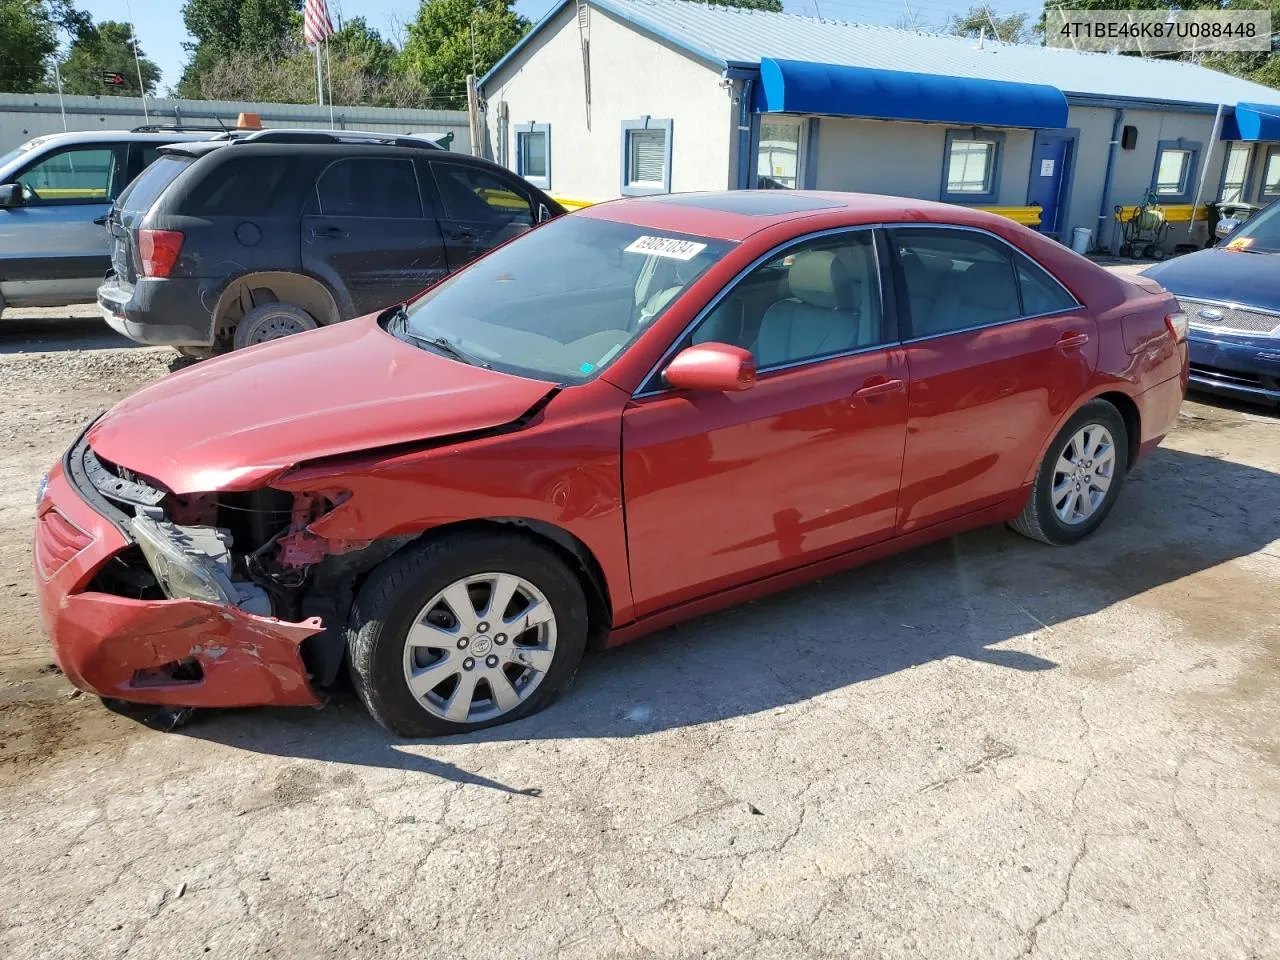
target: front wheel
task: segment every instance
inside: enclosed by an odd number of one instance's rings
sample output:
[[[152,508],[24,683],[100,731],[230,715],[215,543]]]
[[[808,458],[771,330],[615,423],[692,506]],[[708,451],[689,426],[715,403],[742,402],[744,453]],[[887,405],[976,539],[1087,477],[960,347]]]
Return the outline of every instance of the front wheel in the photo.
[[[588,622],[586,599],[577,578],[555,554],[526,537],[475,531],[444,536],[392,557],[373,573],[357,595],[347,632],[350,667],[356,689],[374,718],[391,732],[410,738],[461,733],[515,720],[543,708],[574,675],[586,645]]]
[[[1113,405],[1104,400],[1093,400],[1083,406],[1066,424],[1051,444],[1039,469],[1030,498],[1022,513],[1011,525],[1014,530],[1028,537],[1053,545],[1066,545],[1078,542],[1098,528],[1114,505],[1128,467],[1128,437],[1124,419]]]

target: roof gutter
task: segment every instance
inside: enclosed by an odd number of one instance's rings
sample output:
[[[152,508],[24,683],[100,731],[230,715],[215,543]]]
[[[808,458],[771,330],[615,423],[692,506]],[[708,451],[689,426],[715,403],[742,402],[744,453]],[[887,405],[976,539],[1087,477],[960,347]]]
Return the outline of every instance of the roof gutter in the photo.
[[[1063,90],[1069,106],[1106,108],[1111,109],[1148,109],[1156,111],[1207,114],[1214,114],[1218,107],[1218,103],[1204,103],[1184,101],[1152,99],[1070,92]]]

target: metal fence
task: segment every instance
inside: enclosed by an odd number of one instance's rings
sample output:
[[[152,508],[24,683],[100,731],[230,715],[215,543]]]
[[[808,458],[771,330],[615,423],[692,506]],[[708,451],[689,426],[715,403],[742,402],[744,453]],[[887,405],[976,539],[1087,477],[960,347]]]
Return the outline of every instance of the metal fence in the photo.
[[[299,127],[330,128],[330,108],[315,105],[147,98],[145,106],[141,98],[101,96],[66,96],[60,99],[57,94],[0,94],[0,155],[36,136],[70,130],[128,130],[145,123],[160,124],[179,123],[234,127],[239,113],[257,113],[265,127]],[[454,133],[450,150],[466,153],[471,148],[466,111],[336,106],[333,110],[333,126],[339,129],[352,129],[391,133]]]

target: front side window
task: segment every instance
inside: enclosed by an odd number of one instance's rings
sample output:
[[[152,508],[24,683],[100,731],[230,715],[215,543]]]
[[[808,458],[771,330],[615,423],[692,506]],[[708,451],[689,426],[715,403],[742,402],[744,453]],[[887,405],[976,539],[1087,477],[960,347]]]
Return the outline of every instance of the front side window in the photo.
[[[395,219],[422,217],[422,208],[412,160],[385,158],[341,159],[328,166],[316,183],[316,195],[320,213],[328,217],[353,217]]]
[[[517,129],[516,135],[517,149],[517,172],[532,183],[544,189],[550,189],[550,126],[546,124],[536,124],[530,123]]]
[[[751,350],[760,369],[789,365],[875,345],[882,342],[882,309],[875,250],[871,230],[861,230],[799,243],[756,267],[729,291],[691,334],[690,343],[720,342]]]
[[[31,166],[16,179],[21,186],[25,205],[101,204],[113,199],[124,185],[120,167],[120,151],[110,146],[88,148],[75,148],[64,150],[43,159]]]
[[[890,231],[890,243],[895,252],[908,303],[908,335],[913,338],[934,336],[1012,320],[1022,315],[1017,279],[1008,248],[998,240],[972,231],[926,228],[899,228]]]
[[[1251,145],[1236,142],[1230,146],[1224,167],[1223,180],[1220,199],[1225,202],[1244,201],[1251,151]]]
[[[659,230],[584,216],[559,217],[498,249],[440,283],[408,306],[405,338],[427,349],[438,349],[480,365],[555,383],[580,383],[592,378],[614,360],[694,282],[735,245],[726,241]],[[449,345],[432,347],[432,339]]]
[[[995,202],[998,191],[999,158],[1004,135],[1000,133],[974,130],[970,131],[951,131],[947,132],[943,174],[942,200],[963,203]]]
[[[672,121],[643,118],[637,121],[624,121],[622,135],[622,175],[621,192],[625,195],[640,195],[670,192],[672,144]]]
[[[797,118],[761,118],[759,143],[757,157],[757,189],[799,189],[803,173],[804,121]]]
[[[1266,159],[1262,185],[1262,195],[1269,199],[1280,196],[1280,148],[1274,147],[1269,148]]]
[[[431,164],[446,216],[451,219],[486,223],[495,226],[532,226],[536,221],[536,214],[529,199],[507,182],[487,170],[468,165],[433,160]]]
[[[1160,201],[1175,203],[1190,202],[1200,145],[1184,140],[1174,140],[1160,141],[1157,145],[1156,162],[1151,190]]]

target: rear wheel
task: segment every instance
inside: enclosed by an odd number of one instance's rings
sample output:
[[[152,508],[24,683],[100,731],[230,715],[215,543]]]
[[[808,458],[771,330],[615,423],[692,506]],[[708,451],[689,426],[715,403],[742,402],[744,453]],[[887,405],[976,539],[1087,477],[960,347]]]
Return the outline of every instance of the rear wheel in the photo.
[[[233,339],[233,349],[239,349],[313,329],[319,327],[317,322],[306,310],[292,304],[275,302],[261,305],[246,313],[236,326]]]
[[[1014,530],[1033,539],[1055,545],[1073,544],[1086,537],[1100,526],[1114,504],[1127,470],[1128,437],[1124,419],[1113,405],[1103,400],[1093,400],[1080,409],[1066,424],[1051,444],[1039,469],[1031,495],[1022,513],[1011,525]]]
[[[588,629],[586,601],[578,579],[555,554],[528,539],[501,533],[471,533],[443,537],[391,558],[368,579],[356,599],[348,630],[350,665],[356,689],[374,718],[393,733],[411,737],[460,733],[514,720],[540,710],[573,677],[585,648]]]

